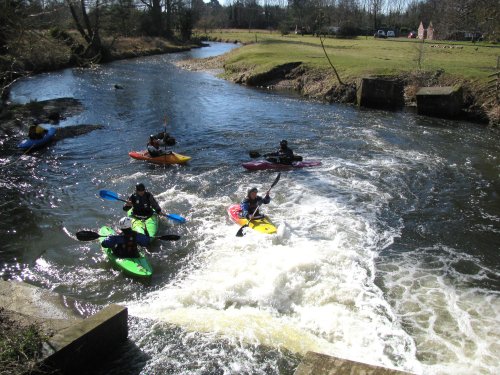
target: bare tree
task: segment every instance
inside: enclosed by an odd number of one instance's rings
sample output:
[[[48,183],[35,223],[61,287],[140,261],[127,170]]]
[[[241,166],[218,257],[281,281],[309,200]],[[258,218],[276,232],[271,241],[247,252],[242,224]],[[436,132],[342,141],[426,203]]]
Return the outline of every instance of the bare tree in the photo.
[[[95,0],[92,8],[93,14],[93,22],[91,22],[86,6],[86,0],[65,0],[68,5],[76,27],[78,31],[87,43],[87,47],[80,57],[96,62],[100,61],[102,57],[103,49],[99,33],[100,26],[99,21],[99,13],[101,4],[99,0]]]
[[[162,36],[165,31],[163,26],[162,17],[162,10],[163,4],[161,0],[140,0],[147,8],[150,14],[152,24],[149,32],[155,36]],[[166,24],[167,35],[170,29],[170,20],[171,6],[172,0],[165,0],[165,6],[167,11]]]

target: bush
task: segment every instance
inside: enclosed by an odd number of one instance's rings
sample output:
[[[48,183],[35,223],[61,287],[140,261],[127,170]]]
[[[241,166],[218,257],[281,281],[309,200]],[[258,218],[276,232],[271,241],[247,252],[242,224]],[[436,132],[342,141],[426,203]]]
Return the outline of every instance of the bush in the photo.
[[[362,31],[358,28],[352,25],[344,25],[339,28],[336,34],[338,38],[353,38],[359,35],[362,35]]]
[[[290,31],[290,24],[287,22],[281,22],[279,25],[279,30],[282,36],[285,35],[289,35]]]

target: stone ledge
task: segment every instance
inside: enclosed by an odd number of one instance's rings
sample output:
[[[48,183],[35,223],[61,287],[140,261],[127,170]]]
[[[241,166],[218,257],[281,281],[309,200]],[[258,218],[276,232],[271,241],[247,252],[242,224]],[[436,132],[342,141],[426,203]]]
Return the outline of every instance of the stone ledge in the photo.
[[[295,371],[293,375],[348,375],[352,374],[375,375],[408,375],[409,373],[362,363],[352,361],[314,352],[307,352],[304,358]]]

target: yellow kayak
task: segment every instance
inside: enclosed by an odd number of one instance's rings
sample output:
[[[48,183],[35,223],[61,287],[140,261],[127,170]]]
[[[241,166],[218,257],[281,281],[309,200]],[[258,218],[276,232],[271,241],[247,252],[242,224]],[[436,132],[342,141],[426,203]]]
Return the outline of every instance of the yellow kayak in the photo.
[[[267,216],[263,217],[258,219],[252,219],[249,224],[248,227],[259,232],[269,234],[277,233],[277,229]],[[239,204],[232,204],[227,210],[229,216],[232,221],[241,226],[248,224],[248,220],[239,216],[240,211],[241,213],[241,208]]]
[[[183,164],[188,162],[191,158],[191,157],[172,152],[171,153],[155,157],[151,157],[148,152],[149,151],[143,150],[145,151],[133,151],[129,152],[129,156],[135,159],[140,160],[144,160],[152,163],[159,164]]]

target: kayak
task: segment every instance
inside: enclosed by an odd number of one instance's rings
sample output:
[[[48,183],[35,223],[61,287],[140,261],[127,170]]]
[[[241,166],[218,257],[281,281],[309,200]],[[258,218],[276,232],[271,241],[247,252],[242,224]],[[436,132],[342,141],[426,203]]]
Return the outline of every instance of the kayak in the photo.
[[[191,158],[191,157],[172,152],[171,153],[155,157],[150,156],[147,150],[142,151],[133,151],[129,152],[129,156],[135,159],[140,160],[144,160],[156,164],[180,164],[187,163]]]
[[[319,161],[300,161],[292,162],[292,164],[286,164],[274,163],[264,160],[260,160],[258,161],[254,161],[242,163],[242,166],[248,170],[266,170],[271,169],[278,170],[298,168],[312,167],[321,165],[322,163]]]
[[[159,222],[157,213],[153,215],[146,219],[141,218],[133,215],[132,213],[133,209],[127,210],[127,215],[132,218],[132,230],[133,230],[139,233],[149,235],[151,238],[157,235]]]
[[[277,232],[277,229],[267,216],[257,219],[251,220],[248,227],[262,233],[272,234]],[[227,210],[229,216],[232,221],[241,226],[248,224],[248,220],[239,216],[241,209],[240,204],[232,204]]]
[[[24,150],[34,150],[42,147],[50,142],[54,137],[56,132],[56,128],[52,127],[50,127],[45,134],[42,139],[26,139],[19,143],[17,147]]]
[[[153,272],[152,268],[147,259],[144,252],[141,250],[139,250],[139,257],[135,258],[119,258],[113,253],[112,249],[101,246],[103,252],[114,268],[118,269],[124,273],[129,276],[141,278],[147,278],[151,277]],[[111,228],[106,226],[102,226],[99,231],[99,235],[106,236],[114,235],[117,233]]]

